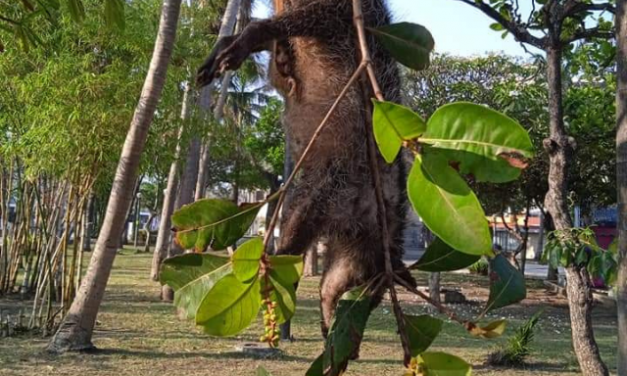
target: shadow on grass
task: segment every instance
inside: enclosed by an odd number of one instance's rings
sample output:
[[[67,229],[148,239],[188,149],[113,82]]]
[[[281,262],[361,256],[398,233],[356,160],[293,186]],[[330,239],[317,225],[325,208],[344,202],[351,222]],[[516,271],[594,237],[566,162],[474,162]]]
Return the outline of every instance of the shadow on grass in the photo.
[[[210,359],[268,359],[286,361],[313,362],[314,358],[301,357],[282,353],[269,357],[257,356],[235,351],[217,352],[213,353],[209,352],[172,352],[150,351],[146,351],[127,349],[105,349],[97,349],[86,352],[86,354],[98,356],[112,356],[116,357],[121,356],[149,359],[180,359],[196,357]]]

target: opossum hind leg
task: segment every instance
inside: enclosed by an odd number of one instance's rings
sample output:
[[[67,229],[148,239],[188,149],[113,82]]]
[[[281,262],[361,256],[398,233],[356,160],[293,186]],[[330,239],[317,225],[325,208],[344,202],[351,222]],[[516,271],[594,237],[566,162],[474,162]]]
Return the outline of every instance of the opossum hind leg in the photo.
[[[336,307],[342,295],[346,292],[358,286],[365,286],[374,287],[377,283],[371,279],[376,277],[376,268],[368,258],[364,258],[368,245],[360,241],[354,241],[339,242],[335,240],[331,240],[325,253],[324,260],[324,269],[320,289],[321,321],[323,335],[326,337],[335,313]],[[380,288],[378,291],[370,292],[371,308],[374,309],[380,302],[384,291]]]

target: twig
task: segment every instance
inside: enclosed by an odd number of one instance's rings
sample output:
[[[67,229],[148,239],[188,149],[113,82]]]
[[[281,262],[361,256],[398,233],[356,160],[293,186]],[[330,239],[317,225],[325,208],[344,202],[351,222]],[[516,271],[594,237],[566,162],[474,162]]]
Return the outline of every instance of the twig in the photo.
[[[288,178],[283,186],[279,190],[280,194],[275,211],[272,217],[264,238],[264,250],[267,251],[268,245],[277,222],[280,209],[285,199],[287,189],[292,183],[295,177],[321,133],[326,127],[330,118],[349,89],[360,76],[363,71],[366,67],[366,64],[362,63],[358,67],[353,74],[337,98],[316,130],[300,158],[296,164],[291,174]]]
[[[395,275],[391,261],[391,256],[390,245],[392,241],[387,224],[387,216],[378,164],[377,154],[371,127],[371,122],[365,123],[368,146],[369,159],[377,201],[379,224],[382,232],[386,274],[393,310],[397,323],[404,353],[404,362],[405,366],[409,366],[411,359],[411,353],[408,336],[405,327],[405,322],[400,304],[396,293],[394,281]],[[383,94],[377,81],[376,75],[372,64],[366,38],[361,0],[353,0],[353,14],[354,22],[357,32],[362,59],[361,65],[366,65],[369,79],[376,98],[380,101],[384,100]],[[369,111],[366,116],[371,117]]]
[[[361,4],[361,0],[353,0],[353,12],[354,24],[357,31],[360,51],[362,55],[362,64],[366,64],[368,76],[373,90],[376,97],[379,101],[383,101],[384,97],[377,80],[370,56],[370,55],[366,38],[363,13]]]
[[[403,279],[395,275],[396,282],[402,286],[410,292],[420,297],[438,309],[439,312],[449,317],[451,320],[463,325],[463,326],[467,326],[470,321],[461,319],[455,312],[449,309],[442,304],[434,301],[426,294],[420,291],[416,288],[410,285]]]

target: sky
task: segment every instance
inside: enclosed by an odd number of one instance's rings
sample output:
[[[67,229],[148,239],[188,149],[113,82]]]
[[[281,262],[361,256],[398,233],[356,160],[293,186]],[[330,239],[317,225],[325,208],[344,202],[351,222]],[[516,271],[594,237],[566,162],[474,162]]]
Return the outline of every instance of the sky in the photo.
[[[435,50],[440,53],[447,53],[459,56],[471,56],[484,55],[490,52],[525,57],[529,57],[519,44],[510,35],[505,39],[501,39],[501,33],[492,30],[488,27],[493,22],[481,12],[457,0],[387,0],[392,14],[394,22],[411,22],[420,24],[428,28],[434,37],[436,43]],[[262,6],[257,6],[254,13],[253,17],[267,17],[267,10]]]
[[[457,0],[388,0],[392,13],[395,22],[407,21],[420,24],[428,28],[432,34],[436,43],[435,48],[436,52],[445,53],[461,56],[483,55],[489,52],[501,53],[517,56],[528,56],[520,45],[511,35],[505,39],[501,39],[501,33],[491,30],[488,26],[494,22],[481,12]]]

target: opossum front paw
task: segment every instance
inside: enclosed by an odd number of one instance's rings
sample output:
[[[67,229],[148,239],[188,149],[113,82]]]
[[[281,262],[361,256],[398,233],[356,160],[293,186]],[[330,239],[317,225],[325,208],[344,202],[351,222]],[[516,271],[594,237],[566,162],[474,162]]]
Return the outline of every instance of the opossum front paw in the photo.
[[[219,54],[217,58],[219,65],[219,69],[220,73],[230,70],[236,70],[242,65],[244,61],[250,53],[239,45],[233,44],[228,48],[224,51]]]
[[[197,86],[200,88],[210,84],[214,79],[218,77],[221,72],[221,58],[224,52],[232,46],[235,39],[235,36],[228,36],[217,41],[211,53],[197,72],[196,81]]]

